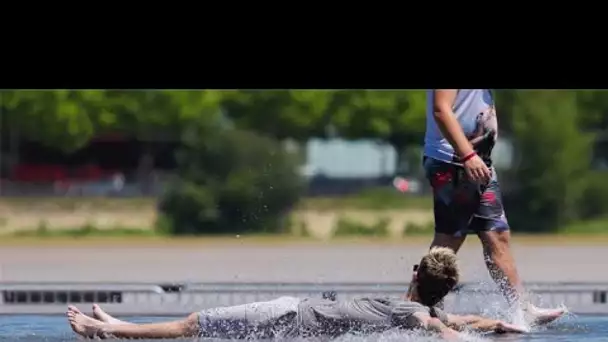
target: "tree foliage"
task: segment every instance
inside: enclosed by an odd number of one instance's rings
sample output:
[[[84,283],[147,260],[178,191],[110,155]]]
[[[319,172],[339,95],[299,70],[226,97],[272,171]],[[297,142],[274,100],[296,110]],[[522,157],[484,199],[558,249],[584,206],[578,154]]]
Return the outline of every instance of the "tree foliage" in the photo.
[[[589,171],[592,137],[579,129],[580,116],[578,110],[577,93],[573,91],[545,91],[518,91],[514,96],[511,111],[512,115],[513,133],[517,150],[519,154],[519,162],[516,166],[517,204],[513,209],[511,217],[520,229],[531,231],[545,231],[554,229],[577,218],[576,208],[587,186],[585,180]]]
[[[307,90],[276,90],[270,91],[252,90],[224,92],[222,107],[239,128],[248,129],[282,140],[288,138],[304,141],[311,137],[323,135],[324,127],[327,122],[327,108],[333,92],[329,91]]]
[[[178,163],[177,176],[162,199],[160,208],[164,215],[164,228],[174,234],[182,234],[266,232],[276,232],[286,228],[285,216],[298,200],[303,184],[298,172],[298,164],[294,158],[286,152],[278,142],[266,137],[262,137],[251,132],[198,125],[198,128],[190,128],[184,136],[183,147],[178,155]]]
[[[34,91],[14,90],[0,92],[0,103],[11,129],[17,129],[20,135],[28,139],[38,141],[46,145],[68,151],[73,151],[83,146],[95,135],[106,131],[121,132],[133,135],[145,135],[164,131],[178,137],[181,128],[196,120],[209,120],[215,115],[219,114],[219,105],[221,93],[217,91],[137,91],[95,90],[58,90]]]
[[[103,91],[72,91],[66,90],[44,91],[28,91],[16,90],[14,91],[2,91],[0,95],[3,114],[7,116],[7,121],[12,129],[17,129],[22,136],[56,147],[66,150],[72,150],[85,144],[95,132],[99,123],[98,120],[113,115],[103,111],[102,106],[104,99]]]
[[[369,138],[374,138],[388,142],[398,148],[421,143],[424,135],[425,125],[425,115],[426,95],[425,91],[408,90],[404,91],[382,91],[359,90],[355,91],[342,91],[334,92],[329,108],[330,112],[330,121],[337,129],[341,136],[352,139]]]

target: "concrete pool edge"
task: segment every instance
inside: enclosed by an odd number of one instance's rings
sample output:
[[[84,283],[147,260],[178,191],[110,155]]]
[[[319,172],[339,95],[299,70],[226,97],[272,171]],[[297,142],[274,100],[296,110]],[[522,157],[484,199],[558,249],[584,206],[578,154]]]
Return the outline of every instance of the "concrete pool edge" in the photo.
[[[150,283],[103,283],[89,282],[85,283],[67,282],[63,283],[11,282],[0,283],[0,315],[32,314],[59,315],[64,313],[68,305],[74,305],[86,311],[91,308],[92,303],[98,303],[109,311],[118,315],[145,316],[178,316],[208,308],[228,306],[270,300],[281,296],[304,297],[325,297],[326,293],[331,292],[339,298],[348,298],[364,296],[376,296],[397,297],[402,296],[408,284],[404,283],[277,283],[272,282],[258,283],[239,282],[175,283],[158,284]],[[591,314],[604,315],[608,314],[608,283],[573,283],[569,282],[561,283],[541,282],[543,283],[525,283],[533,299],[546,308],[564,305],[574,314]],[[470,312],[485,309],[489,306],[500,306],[506,303],[493,284],[473,283],[463,283],[445,299],[446,308],[453,308],[454,312]]]

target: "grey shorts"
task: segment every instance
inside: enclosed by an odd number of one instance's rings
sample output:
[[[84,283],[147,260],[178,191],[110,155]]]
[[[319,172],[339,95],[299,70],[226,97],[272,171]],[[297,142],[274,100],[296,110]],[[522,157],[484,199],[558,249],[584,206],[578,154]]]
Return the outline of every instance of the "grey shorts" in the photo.
[[[503,206],[501,189],[494,168],[491,168],[492,178],[486,186],[481,187],[469,181],[466,176],[462,167],[430,158],[425,156],[423,163],[427,177],[433,190],[435,226],[435,232],[456,236],[487,231],[505,231],[510,229]]]
[[[299,298],[284,296],[271,301],[250,303],[236,306],[215,308],[203,310],[199,312],[200,337],[207,337],[229,339],[234,339],[253,338],[257,339],[266,338],[272,338],[293,335],[297,329],[297,319],[298,307],[301,301]]]

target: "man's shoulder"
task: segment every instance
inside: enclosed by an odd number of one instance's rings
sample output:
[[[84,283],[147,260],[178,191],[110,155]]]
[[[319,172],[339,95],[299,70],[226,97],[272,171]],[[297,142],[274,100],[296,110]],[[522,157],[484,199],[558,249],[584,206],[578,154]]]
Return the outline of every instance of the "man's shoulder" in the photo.
[[[393,308],[393,310],[418,311],[427,311],[428,313],[429,308],[417,302],[413,301],[400,297],[375,297],[374,300],[385,303],[384,304]]]
[[[428,308],[424,305],[420,303],[406,299],[400,298],[395,298],[391,300],[391,304],[394,306],[408,307],[417,308]]]

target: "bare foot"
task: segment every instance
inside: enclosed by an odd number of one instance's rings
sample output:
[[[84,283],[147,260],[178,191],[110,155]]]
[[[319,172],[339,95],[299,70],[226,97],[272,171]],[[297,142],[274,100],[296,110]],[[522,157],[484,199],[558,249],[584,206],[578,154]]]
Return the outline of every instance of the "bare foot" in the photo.
[[[73,306],[69,306],[67,313],[68,320],[71,327],[74,332],[84,337],[92,338],[98,336],[103,336],[103,330],[104,322],[99,321],[93,318],[87,316],[81,313],[77,308]]]
[[[76,307],[72,305],[69,305],[68,308],[68,310],[74,311],[75,313],[82,314],[82,312]]]
[[[542,325],[550,323],[558,319],[564,315],[568,312],[566,308],[548,309],[542,309],[535,306],[531,304],[529,304],[526,311],[527,320],[533,325]]]
[[[92,308],[93,312],[93,317],[105,323],[114,324],[131,324],[133,323],[126,322],[115,318],[108,314],[103,310],[102,310],[100,306],[96,304],[93,304]]]

